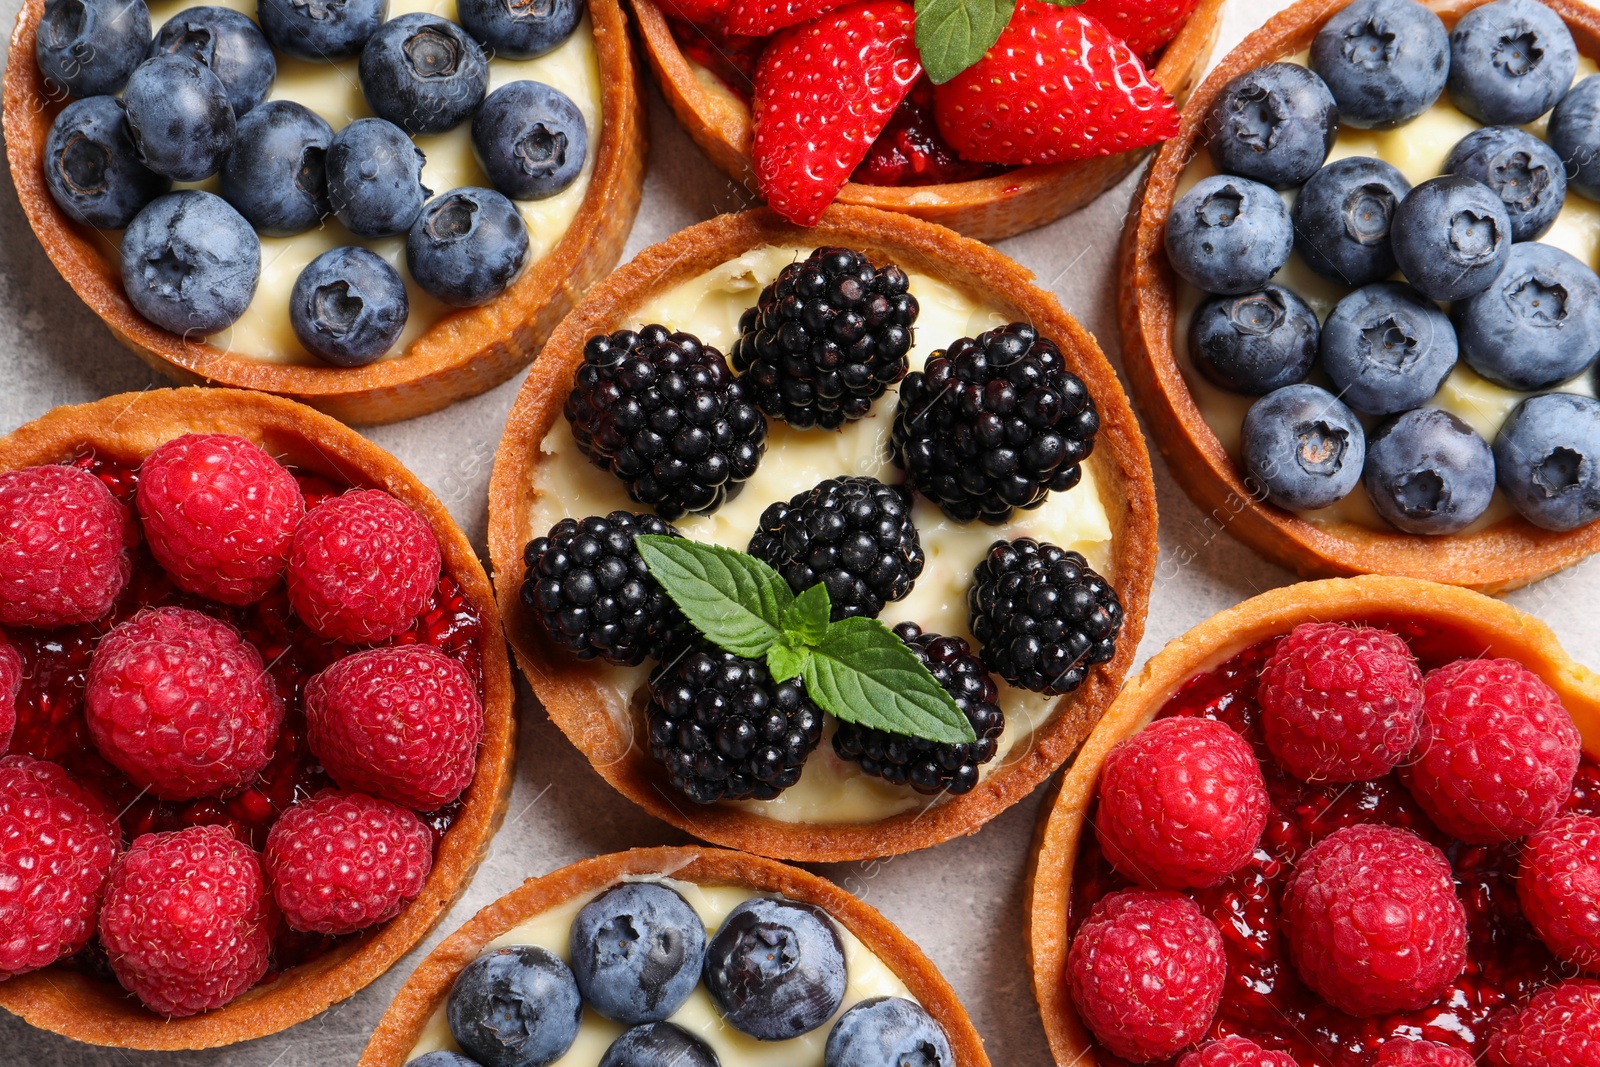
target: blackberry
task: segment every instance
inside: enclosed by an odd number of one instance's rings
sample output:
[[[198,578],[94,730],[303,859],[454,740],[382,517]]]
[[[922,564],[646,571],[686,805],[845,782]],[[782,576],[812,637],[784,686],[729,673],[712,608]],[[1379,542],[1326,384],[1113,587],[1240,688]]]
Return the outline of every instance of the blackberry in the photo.
[[[1112,659],[1124,612],[1113,588],[1078,554],[1029,537],[1012,541],[997,540],[976,569],[969,593],[970,629],[982,646],[982,659],[990,670],[1015,686],[1048,694],[1064,694],[1079,688],[1092,666]]]
[[[685,623],[680,612],[650,574],[634,545],[638,534],[680,536],[675,528],[656,516],[618,510],[603,517],[563,518],[545,535],[528,542],[523,555],[527,569],[520,595],[548,637],[583,660],[598,656],[618,665],[638,665],[645,657],[658,658]]]
[[[904,622],[894,629],[956,702],[975,732],[977,741],[960,744],[942,744],[840,721],[833,738],[833,749],[841,758],[858,763],[865,772],[897,785],[908,785],[926,796],[947,792],[958,795],[971,791],[979,781],[979,768],[994,758],[1005,723],[996,683],[963,638],[922,632],[915,623]]]
[[[1031,509],[1042,503],[1048,492],[1070,490],[1081,478],[1080,463],[1091,454],[1099,424],[1097,409],[1083,381],[1067,369],[1058,346],[1025,323],[1014,323],[971,338],[960,338],[947,349],[934,352],[923,371],[909,374],[902,385],[890,443],[891,459],[907,472],[909,486],[936,503],[956,522],[1004,523],[1015,508]]]
[[[905,273],[892,263],[878,269],[860,252],[834,246],[815,249],[805,261],[787,265],[740,319],[740,336],[730,353],[732,365],[743,374],[759,406],[768,415],[800,428],[832,429],[866,415],[874,401],[906,374],[918,306]]]
[[[631,499],[653,507],[663,518],[674,520],[689,512],[711,512],[736,495],[758,466],[765,449],[767,425],[744,383],[733,375],[722,353],[686,333],[671,333],[661,325],[647,325],[637,332],[623,331],[590,337],[564,409],[577,444],[595,465],[609,470],[625,483]]]
[[[723,799],[771,799],[798,781],[806,759],[820,741],[824,714],[807,696],[801,679],[775,684],[763,661],[746,659],[697,642],[681,647],[681,654],[660,665],[650,677],[651,698],[646,710],[652,758],[665,767],[672,785],[693,801],[704,804]]]
[[[776,568],[797,594],[822,581],[828,590],[834,620],[863,615],[875,618],[887,603],[905,598],[924,567],[924,553],[911,516],[911,495],[902,487],[886,485],[873,477],[846,477],[825,480],[810,490],[765,508],[747,551]]]

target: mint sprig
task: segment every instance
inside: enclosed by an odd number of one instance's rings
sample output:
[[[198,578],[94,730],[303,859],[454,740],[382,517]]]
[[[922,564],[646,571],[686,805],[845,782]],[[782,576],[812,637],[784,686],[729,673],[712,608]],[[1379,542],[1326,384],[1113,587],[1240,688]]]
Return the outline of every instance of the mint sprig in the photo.
[[[943,84],[978,62],[996,42],[1013,16],[1016,0],[915,0],[915,39],[923,68],[934,84]],[[1045,0],[1057,6],[1069,7],[1081,4],[1085,0]]]
[[[830,622],[831,604],[825,585],[817,584],[795,596],[780,575],[766,563],[748,554],[679,537],[645,534],[636,538],[637,549],[652,575],[704,638],[730,653],[752,659],[764,658],[772,677],[781,682],[800,676],[812,701],[842,721],[940,743],[967,743],[977,739],[970,723],[948,693],[905,643],[879,621],[860,617]]]

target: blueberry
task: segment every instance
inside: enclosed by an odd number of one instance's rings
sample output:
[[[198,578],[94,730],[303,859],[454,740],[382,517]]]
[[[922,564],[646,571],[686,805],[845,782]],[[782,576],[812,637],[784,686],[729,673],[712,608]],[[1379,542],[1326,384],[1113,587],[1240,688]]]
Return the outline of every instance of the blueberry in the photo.
[[[433,134],[450,130],[473,115],[483,101],[488,87],[488,62],[479,44],[456,24],[432,14],[418,12],[401,16],[386,23],[373,34],[360,54],[359,75],[364,96],[375,113],[413,134]]]
[[[276,76],[276,62],[267,40],[253,20],[235,10],[213,6],[197,6],[181,11],[162,26],[149,48],[148,57],[169,53],[187,55],[211,69],[226,89],[236,117],[242,117],[265,99]]]
[[[69,103],[55,118],[45,144],[43,166],[47,187],[58,206],[77,222],[103,229],[123,229],[146,204],[172,187],[170,180],[147,169],[141,162],[127,128],[124,112],[113,96],[95,96]]]
[[[1272,284],[1250,294],[1212,297],[1197,310],[1190,326],[1190,351],[1193,362],[1208,379],[1227,390],[1252,395],[1261,395],[1305,379],[1318,353],[1319,324],[1314,311],[1295,292]]]
[[[1422,407],[1402,414],[1380,429],[1369,441],[1364,474],[1367,493],[1379,515],[1402,532],[1429,535],[1450,534],[1465,528],[1482,515],[1492,501],[1496,476],[1494,459],[1489,445],[1464,421],[1442,408]]]
[[[586,10],[586,0],[541,0],[535,3],[527,0],[457,0],[457,18],[461,25],[488,50],[500,57],[519,60],[535,58],[556,48],[572,35]]]
[[[1174,203],[1166,226],[1165,245],[1169,261],[1176,272],[1196,287],[1212,293],[1236,295],[1262,288],[1287,261],[1295,243],[1289,210],[1279,194],[1263,184],[1246,179],[1219,175],[1204,178]]]
[[[406,289],[398,271],[378,254],[361,247],[347,246],[324,251],[301,271],[290,294],[289,309],[291,325],[302,345],[313,354],[337,367],[361,366],[375,361],[391,348],[402,332],[410,309]]]
[[[1503,270],[1512,249],[1511,222],[1505,205],[1489,187],[1465,176],[1447,175],[1422,182],[1401,201],[1390,232],[1396,261],[1410,283],[1431,300],[1458,300],[1485,290]]]
[[[1520,125],[1529,123],[1553,107],[1570,87],[1579,58],[1573,37],[1560,16],[1537,0],[1497,0],[1471,10],[1458,21],[1450,35],[1451,58],[1448,83],[1449,95],[1459,110],[1487,125]]]
[[[1284,188],[1301,185],[1321,167],[1337,136],[1339,121],[1335,100],[1318,74],[1299,64],[1280,62],[1257,67],[1229,81],[1206,116],[1210,154],[1219,170]]]
[[[256,234],[237,211],[215,194],[192,190],[170,193],[154,200],[135,217],[124,232],[120,248],[122,276],[127,297],[141,314],[162,328],[181,335],[208,335],[227,328],[243,314],[252,299],[260,273],[260,244]]]
[[[1395,167],[1377,158],[1349,157],[1327,164],[1311,177],[1296,198],[1292,214],[1297,249],[1308,266],[1319,275],[1354,287],[1388,278],[1397,269],[1390,238],[1394,214],[1412,186]]]
[[[349,123],[332,138],[325,157],[325,174],[329,203],[340,221],[355,234],[367,237],[388,237],[407,232],[432,192],[420,182],[425,158],[404,130],[383,119],[365,118]]]
[[[325,171],[326,154],[334,133],[328,123],[303,105],[281,99],[261,104],[238,122],[236,146],[222,165],[220,191],[261,234],[286,237],[310,229],[330,212]]]
[[[1449,64],[1449,37],[1440,18],[1416,0],[1356,0],[1333,14],[1324,24],[1311,45],[1310,62],[1336,100],[1341,122],[1357,128],[1388,128],[1404,124],[1429,109],[1445,88]]]
[[[1342,298],[1323,323],[1320,351],[1322,364],[1341,400],[1362,414],[1391,415],[1420,406],[1432,398],[1456,365],[1459,350],[1455,333],[1447,314],[1408,285],[1383,281],[1355,291]]]
[[[38,25],[35,48],[36,63],[48,83],[78,97],[114,94],[122,89],[133,71],[143,59],[151,37],[151,22],[145,0],[47,0]]]
[[[389,0],[257,0],[257,18],[265,35],[275,49],[292,57],[309,60],[333,60],[356,56],[388,16]]]
[[[1600,75],[1590,75],[1573,87],[1555,107],[1550,117],[1547,132],[1549,143],[1564,163],[1569,184],[1573,190],[1592,200],[1600,200]]]
[[[1600,517],[1600,402],[1590,397],[1561,393],[1550,393],[1526,399],[1503,424],[1493,444],[1498,483],[1518,512],[1535,525],[1548,530],[1564,531],[1583,526]]]
[[[917,1003],[903,998],[880,996],[861,1001],[845,1012],[833,1026],[825,1046],[824,1067],[955,1067],[956,1060],[947,1038],[935,1020]]]
[[[494,190],[462,187],[439,196],[426,205],[408,232],[406,247],[407,267],[418,285],[444,303],[458,307],[478,306],[492,300],[516,281],[529,261],[529,238],[526,224],[511,201]]]
[[[1454,306],[1453,315],[1464,359],[1479,374],[1510,389],[1529,391],[1544,389],[1576,376],[1600,354],[1600,278],[1579,260],[1550,244],[1528,243],[1513,246],[1506,270],[1483,292]]]
[[[582,114],[568,96],[542,82],[520,81],[505,84],[487,97],[471,125],[475,157],[497,190],[514,199],[540,199],[561,192],[579,176],[587,150],[587,130]]]
[[[1332,394],[1311,384],[1296,384],[1279,389],[1254,402],[1246,414],[1242,427],[1241,448],[1246,473],[1260,486],[1269,502],[1288,510],[1303,511],[1327,507],[1346,497],[1359,482],[1366,453],[1364,431],[1355,414]]]
[[[573,921],[570,940],[572,969],[587,1003],[605,1017],[631,1025],[661,1021],[672,1015],[696,988],[705,957],[707,933],[699,916],[676,891],[660,884],[633,881],[613,887],[589,902]]]
[[[708,948],[704,978],[706,989],[730,1026],[760,1040],[774,1041],[795,1038],[819,1027],[839,1010],[848,982],[841,938],[828,915],[814,906],[780,899],[754,898],[739,904],[727,917]]]
[[[407,1062],[406,1067],[481,1067],[475,1061],[468,1057],[456,1052],[440,1050],[428,1053]]]
[[[653,1022],[631,1028],[611,1044],[599,1062],[599,1067],[720,1067],[718,1058],[709,1046],[679,1027],[667,1022]]]
[[[489,952],[468,963],[456,979],[447,1000],[446,1019],[457,1044],[482,1067],[545,1067],[564,1055],[577,1038],[584,1006],[571,971],[561,959],[539,946],[512,946]]]
[[[152,170],[178,181],[199,181],[216,173],[235,142],[237,122],[224,85],[208,67],[183,54],[164,54],[142,62],[130,76],[122,98],[132,139],[144,164]]]
[[[1453,148],[1444,165],[1445,172],[1469,177],[1486,185],[1500,197],[1508,212],[1514,241],[1532,241],[1544,233],[1554,222],[1564,203],[1567,183],[1563,162],[1549,145],[1518,127],[1492,126],[1477,129],[1467,135]]]

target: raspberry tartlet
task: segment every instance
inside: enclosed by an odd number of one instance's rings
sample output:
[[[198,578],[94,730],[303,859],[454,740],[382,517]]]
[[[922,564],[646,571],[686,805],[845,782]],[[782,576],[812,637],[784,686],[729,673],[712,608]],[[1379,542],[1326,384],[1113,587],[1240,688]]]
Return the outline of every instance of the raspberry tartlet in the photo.
[[[51,857],[48,870],[10,870],[20,936],[0,944],[0,1005],[31,1023],[87,1043],[149,1049],[206,1049],[274,1033],[316,1014],[377,978],[421,939],[465,887],[503,813],[513,755],[512,687],[489,582],[467,541],[439,501],[393,458],[328,416],[291,401],[254,392],[191,388],[128,394],[53,411],[0,440],[0,477],[9,486],[58,469],[103,494],[110,541],[121,563],[107,608],[83,622],[51,626],[7,620],[5,638],[22,665],[9,753],[0,756],[0,807],[7,836]],[[323,614],[297,615],[287,586],[337,571],[344,591],[319,600],[348,609],[362,593],[387,631],[347,646]],[[8,581],[57,597],[100,580],[102,572],[47,556],[43,571],[12,555],[0,563]],[[351,527],[362,539],[353,554],[334,514],[381,496],[404,520]],[[397,526],[410,544],[415,522],[427,544],[389,553],[375,572],[363,552]],[[29,502],[8,493],[5,514],[53,521],[41,508],[80,507],[71,497]],[[68,526],[67,559],[92,558],[104,543]],[[430,585],[425,597],[390,611],[409,574]],[[70,830],[28,822],[44,812]],[[183,568],[162,566],[181,543]],[[392,725],[407,723],[399,752]]]
[[[1549,1020],[1565,1018],[1580,1051],[1600,1022],[1584,971],[1600,938],[1590,921],[1600,869],[1593,815],[1600,803],[1600,691],[1593,673],[1569,659],[1542,621],[1474,591],[1419,580],[1370,575],[1294,585],[1263,594],[1215,616],[1168,644],[1122,692],[1086,742],[1040,825],[1028,905],[1028,960],[1047,1035],[1058,1062],[1119,1063],[1106,1049],[1147,1062],[1232,1060],[1226,1042],[1253,1042],[1255,1063],[1270,1055],[1308,1067],[1359,1067],[1364,1064],[1513,1062],[1512,1048],[1556,1041]],[[1314,765],[1280,763],[1272,739],[1287,695],[1324,695],[1318,719],[1325,736],[1344,735],[1324,752],[1364,751],[1372,760],[1408,736],[1414,745],[1395,770],[1387,757],[1333,778]],[[1141,933],[1091,955],[1082,932],[1130,899],[1164,896],[1197,908],[1205,925],[1185,943]],[[1165,960],[1192,986],[1208,976],[1222,983],[1219,1003],[1193,1019],[1149,996],[1088,996],[1079,975],[1086,955],[1095,975],[1129,964],[1128,989],[1150,989],[1139,974]],[[1152,864],[1166,844],[1162,813],[1187,812],[1186,835],[1245,837],[1253,850],[1218,862],[1205,881]],[[1224,803],[1238,774],[1187,758],[1195,743],[1178,725],[1223,732],[1254,761],[1265,817],[1240,830],[1250,803]],[[1224,961],[1209,964],[1196,945],[1221,931]],[[1389,729],[1369,730],[1374,710],[1389,713]],[[1124,769],[1133,751],[1144,774],[1135,781]]]

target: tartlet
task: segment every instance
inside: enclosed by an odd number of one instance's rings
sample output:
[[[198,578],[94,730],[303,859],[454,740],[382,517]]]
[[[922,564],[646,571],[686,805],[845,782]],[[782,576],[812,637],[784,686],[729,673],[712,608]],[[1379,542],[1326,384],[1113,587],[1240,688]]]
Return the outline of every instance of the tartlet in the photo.
[[[1114,373],[1092,338],[1027,271],[999,253],[941,227],[874,209],[833,205],[813,229],[797,227],[765,209],[717,217],[651,247],[597,286],[559,327],[513,405],[491,479],[489,541],[498,598],[515,656],[549,714],[608,782],[650,813],[706,841],[776,858],[809,861],[839,861],[902,853],[974,832],[1053,773],[1082,740],[1119,688],[1140,639],[1156,555],[1156,515],[1148,454]],[[664,772],[651,758],[637,701],[627,722],[613,720],[602,697],[603,663],[575,660],[546,640],[519,595],[525,572],[523,547],[546,530],[532,528],[543,440],[558,422],[587,338],[622,327],[636,308],[677,285],[758,248],[844,245],[908,271],[921,271],[992,302],[1006,320],[1025,320],[1061,346],[1068,367],[1082,378],[1099,407],[1101,430],[1086,466],[1093,471],[1110,529],[1111,581],[1126,614],[1114,659],[1093,669],[1080,689],[1053,702],[1045,723],[1025,738],[1025,747],[968,793],[868,822],[786,822],[728,804],[692,805],[671,789]],[[610,477],[589,467],[591,477]]]
[[[1320,525],[1265,502],[1213,432],[1186,382],[1172,343],[1178,316],[1179,280],[1169,265],[1163,245],[1165,225],[1186,166],[1203,148],[1206,114],[1229,81],[1246,71],[1305,51],[1323,24],[1349,0],[1300,0],[1251,34],[1213,70],[1182,109],[1180,132],[1160,148],[1145,177],[1123,237],[1120,270],[1119,319],[1124,342],[1124,366],[1133,396],[1177,479],[1200,510],[1264,557],[1307,578],[1377,573],[1447,582],[1491,593],[1504,593],[1567,567],[1600,549],[1600,526],[1591,525],[1567,532],[1546,531],[1515,515],[1473,532],[1432,537],[1375,529],[1349,522]],[[1540,0],[1565,20],[1583,57],[1600,57],[1600,10],[1576,0]],[[1486,0],[1429,0],[1426,5],[1449,26]]]
[[[630,850],[587,859],[527,882],[486,907],[437,946],[407,979],[380,1021],[357,1067],[400,1067],[410,1056],[431,1017],[441,1008],[457,975],[495,938],[554,907],[628,879],[657,876],[709,886],[735,886],[820,907],[858,939],[901,980],[945,1032],[959,1067],[986,1067],[989,1063],[979,1036],[952,989],[919,947],[872,907],[825,879],[774,861],[726,850],[687,846]]]
[[[1143,150],[1076,162],[1018,167],[992,177],[962,182],[910,187],[876,186],[850,182],[839,192],[836,203],[894,211],[942,224],[981,241],[997,240],[1036,228],[1082,208],[1134,170],[1146,158]],[[756,189],[751,154],[752,126],[750,107],[723,87],[698,77],[656,0],[631,0],[645,52],[665,98],[684,129],[719,169],[751,191]],[[1223,0],[1202,0],[1178,35],[1165,48],[1151,75],[1181,104],[1207,67],[1220,25]]]
[[[254,441],[283,462],[348,486],[383,489],[418,512],[431,524],[440,546],[444,573],[454,578],[484,623],[481,651],[484,726],[475,775],[437,849],[434,865],[420,895],[392,920],[255,986],[222,1008],[183,1018],[167,1019],[148,1011],[110,979],[57,965],[0,982],[0,1006],[32,1024],[90,1044],[153,1050],[202,1049],[253,1039],[285,1029],[354,994],[392,966],[432,928],[467,885],[503,816],[512,778],[515,726],[513,689],[503,644],[493,637],[499,618],[489,582],[468,541],[438,499],[393,457],[332,418],[282,398],[242,391],[184,387],[116,395],[88,404],[58,408],[0,439],[0,471],[64,461],[92,448],[97,455],[132,467],[163,442],[189,432],[233,434]]]
[[[276,363],[237,355],[205,342],[192,343],[149,322],[132,307],[123,290],[116,246],[102,235],[69,219],[46,189],[41,163],[51,124],[67,100],[49,89],[35,59],[36,31],[44,10],[44,0],[25,0],[13,32],[4,84],[4,128],[12,179],[31,226],[57,270],[122,343],[150,365],[180,384],[214,384],[264,391],[300,400],[350,423],[369,424],[396,421],[435,411],[507,380],[536,356],[543,340],[587,288],[617,263],[640,203],[646,150],[646,131],[641,81],[620,0],[594,0],[588,5],[601,76],[602,124],[589,141],[595,167],[580,209],[559,242],[525,270],[512,287],[485,306],[451,312],[418,337],[402,355],[357,368]]]

